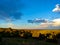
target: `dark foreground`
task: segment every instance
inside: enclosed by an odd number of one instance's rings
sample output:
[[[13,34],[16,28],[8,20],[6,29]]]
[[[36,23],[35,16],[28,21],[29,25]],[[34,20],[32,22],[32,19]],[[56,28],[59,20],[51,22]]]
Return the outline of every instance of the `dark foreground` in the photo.
[[[18,38],[4,38],[3,38],[1,43],[0,41],[0,45],[60,45],[59,43],[55,43],[47,42],[43,40],[42,42],[42,40],[30,39]]]
[[[21,30],[17,30],[13,31],[10,27],[9,29],[3,29],[3,31],[0,32],[0,45],[60,45],[60,32],[59,32],[56,34],[55,32],[43,34],[41,33],[40,32],[38,37],[34,37],[32,32],[30,31]],[[6,31],[6,30],[10,30],[11,31]],[[59,31],[60,31],[60,30],[59,29]],[[36,34],[37,34],[37,33],[36,32]],[[2,29],[1,29],[1,30],[2,30]]]

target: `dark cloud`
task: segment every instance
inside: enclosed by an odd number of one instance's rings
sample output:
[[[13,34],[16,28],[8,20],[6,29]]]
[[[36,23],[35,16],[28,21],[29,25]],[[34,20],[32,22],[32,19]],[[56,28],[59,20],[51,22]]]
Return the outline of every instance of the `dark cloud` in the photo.
[[[28,23],[34,23],[34,21],[32,20],[28,20]]]
[[[48,21],[45,19],[36,19],[32,20],[28,20],[28,23],[46,23]]]
[[[22,15],[22,13],[20,12],[22,8],[24,5],[22,1],[20,0],[0,0],[0,19],[5,20],[8,18],[12,20],[14,19],[17,20],[15,19],[20,19],[20,18]]]

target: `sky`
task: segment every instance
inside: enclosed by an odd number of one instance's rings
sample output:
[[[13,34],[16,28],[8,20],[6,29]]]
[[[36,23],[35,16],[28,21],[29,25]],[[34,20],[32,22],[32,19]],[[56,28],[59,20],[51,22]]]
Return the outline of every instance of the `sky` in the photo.
[[[8,27],[19,29],[60,29],[60,0],[0,0],[0,28],[10,28]]]

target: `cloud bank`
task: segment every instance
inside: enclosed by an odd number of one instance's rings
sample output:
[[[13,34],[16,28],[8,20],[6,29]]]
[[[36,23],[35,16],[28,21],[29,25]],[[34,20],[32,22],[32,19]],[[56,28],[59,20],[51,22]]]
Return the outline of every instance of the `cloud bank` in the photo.
[[[49,20],[46,22],[40,22],[39,24],[35,25],[35,24],[23,25],[24,26],[18,25],[13,24],[15,23],[8,23],[4,24],[6,23],[2,24],[4,23],[0,24],[0,26],[5,27],[10,27],[16,29],[60,29],[60,18],[56,18],[58,19],[54,19],[50,21]]]
[[[41,29],[60,29],[60,18],[58,18],[56,19],[51,20],[45,19],[44,20],[40,19],[30,20],[31,21],[27,23],[37,23],[35,24],[40,23],[34,27],[32,28]],[[37,22],[38,23],[35,22],[36,20]]]
[[[51,22],[43,23],[40,24],[40,28],[51,29],[60,29],[60,18],[56,19],[53,19]]]
[[[23,6],[23,2],[22,4],[21,0],[0,0],[0,19],[3,20],[7,20],[8,22],[8,19],[13,20],[11,21],[15,20],[20,19],[22,15],[22,13],[20,12]]]

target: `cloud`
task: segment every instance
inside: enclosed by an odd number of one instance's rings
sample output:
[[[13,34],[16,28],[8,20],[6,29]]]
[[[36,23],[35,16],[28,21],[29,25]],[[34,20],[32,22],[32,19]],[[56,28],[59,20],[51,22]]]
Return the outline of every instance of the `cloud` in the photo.
[[[50,21],[49,20],[46,22],[41,22],[37,25],[33,24],[34,25],[30,24],[21,26],[23,25],[15,25],[15,24],[11,22],[7,23],[2,23],[1,22],[0,27],[8,27],[9,28],[10,27],[16,29],[60,29],[60,18],[56,18],[58,19],[54,19]]]
[[[60,26],[60,18],[56,19],[55,20],[54,18],[53,23],[54,21],[53,26]]]
[[[60,12],[60,4],[56,4],[56,7],[51,11],[56,12]]]
[[[11,22],[7,22],[9,23],[2,23],[1,22],[0,27],[7,28],[12,28],[16,29],[20,28],[20,27]]]
[[[28,20],[28,23],[43,23],[47,22],[47,19],[41,19],[37,18],[33,20]]]
[[[7,27],[11,27],[12,28],[16,26],[12,23],[7,23],[7,25],[6,23]]]
[[[0,19],[2,20],[6,20],[10,19],[11,21],[16,20],[21,18],[22,14],[22,12],[20,12],[24,4],[23,3],[21,0],[0,0]]]
[[[7,28],[12,27],[16,26],[12,23],[1,23],[0,26],[5,27],[9,27]]]
[[[29,20],[31,21],[27,23],[36,23],[36,24],[39,23],[39,25],[35,25],[35,26],[31,28],[38,29],[60,29],[60,18],[55,18],[57,19],[49,20],[45,19],[41,19]],[[37,21],[38,22],[36,22],[36,21]]]
[[[56,19],[55,19],[50,22],[45,23],[41,23],[39,27],[39,28],[50,29],[60,29],[60,18]]]

